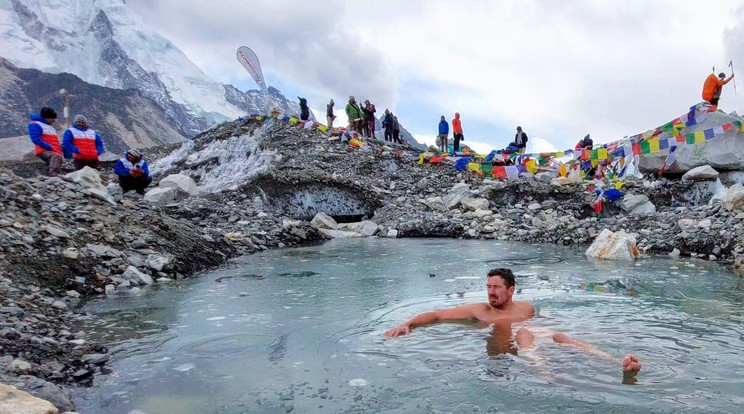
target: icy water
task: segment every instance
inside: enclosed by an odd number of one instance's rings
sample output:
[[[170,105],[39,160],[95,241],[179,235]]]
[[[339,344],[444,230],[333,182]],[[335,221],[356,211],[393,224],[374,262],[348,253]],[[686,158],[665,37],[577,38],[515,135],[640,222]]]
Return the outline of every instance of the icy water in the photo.
[[[370,413],[689,412],[740,413],[744,398],[744,329],[742,320],[744,280],[715,263],[686,259],[652,258],[633,263],[598,262],[584,258],[583,251],[555,246],[440,239],[359,239],[333,241],[322,246],[266,252],[242,258],[234,267],[186,281],[161,286],[142,296],[95,301],[85,308],[95,315],[95,329],[103,340],[112,342],[111,374],[98,376],[94,388],[79,390],[75,401],[81,413],[319,413]],[[408,336],[385,340],[383,332],[420,312],[486,299],[484,274],[493,267],[511,267],[517,275],[517,300],[533,300],[539,315],[527,326],[564,332],[592,343],[618,357],[634,352],[644,365],[636,385],[623,384],[619,366],[547,340],[530,352],[500,353],[510,340],[477,323],[445,323],[417,329]]]

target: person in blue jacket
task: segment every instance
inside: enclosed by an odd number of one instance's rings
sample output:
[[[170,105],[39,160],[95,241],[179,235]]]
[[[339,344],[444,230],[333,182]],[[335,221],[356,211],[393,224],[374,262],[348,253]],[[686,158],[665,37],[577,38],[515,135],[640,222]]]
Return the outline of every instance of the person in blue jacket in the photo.
[[[447,152],[449,125],[446,120],[444,115],[441,115],[439,126],[438,143],[440,146],[442,153]]]
[[[124,157],[118,160],[114,167],[114,171],[119,178],[119,183],[124,193],[134,189],[139,194],[144,194],[144,189],[150,185],[152,179],[149,175],[149,169],[140,152],[133,148],[126,152]]]
[[[99,162],[98,157],[103,154],[104,150],[103,141],[96,131],[88,127],[87,122],[87,118],[83,115],[79,114],[74,117],[74,122],[72,126],[64,132],[62,143],[62,150],[66,159],[73,158],[75,169],[79,170],[87,166],[98,170]]]

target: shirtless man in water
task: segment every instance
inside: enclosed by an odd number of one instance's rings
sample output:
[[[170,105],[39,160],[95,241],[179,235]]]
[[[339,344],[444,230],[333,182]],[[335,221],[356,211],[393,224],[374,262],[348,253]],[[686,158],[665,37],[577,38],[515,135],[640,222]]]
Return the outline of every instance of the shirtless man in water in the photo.
[[[506,324],[525,321],[533,317],[535,313],[533,305],[529,302],[512,300],[515,287],[515,279],[511,270],[502,268],[489,271],[487,278],[487,287],[489,303],[473,303],[451,308],[432,311],[419,314],[400,325],[385,332],[385,337],[394,337],[409,334],[411,329],[439,321],[453,320],[476,319],[480,322],[502,326]],[[574,346],[594,355],[607,359],[613,362],[620,362],[624,375],[625,382],[632,382],[642,366],[639,361],[634,355],[627,355],[622,361],[605,352],[600,350],[589,344],[567,336],[561,333],[555,333],[551,335],[554,342]],[[518,348],[527,349],[534,345],[534,333],[523,327],[516,332],[515,338]]]

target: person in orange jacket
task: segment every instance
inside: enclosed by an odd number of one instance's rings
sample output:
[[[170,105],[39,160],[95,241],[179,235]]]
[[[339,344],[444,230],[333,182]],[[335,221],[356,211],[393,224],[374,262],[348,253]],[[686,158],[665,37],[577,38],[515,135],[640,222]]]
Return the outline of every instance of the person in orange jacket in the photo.
[[[732,80],[734,76],[734,74],[727,78],[724,72],[720,72],[717,79],[712,73],[706,80],[703,91],[703,99],[711,104],[710,112],[715,111],[719,101],[723,86]]]
[[[31,122],[28,125],[28,131],[29,137],[34,146],[36,156],[46,163],[48,176],[53,177],[60,175],[63,161],[63,153],[60,142],[53,125],[57,118],[56,112],[51,108],[47,107],[43,107],[39,114],[31,114],[30,118]]]
[[[455,117],[452,121],[453,139],[454,139],[453,150],[455,152],[460,152],[460,141],[464,140],[463,131],[460,119],[460,115],[459,112],[455,112]]]

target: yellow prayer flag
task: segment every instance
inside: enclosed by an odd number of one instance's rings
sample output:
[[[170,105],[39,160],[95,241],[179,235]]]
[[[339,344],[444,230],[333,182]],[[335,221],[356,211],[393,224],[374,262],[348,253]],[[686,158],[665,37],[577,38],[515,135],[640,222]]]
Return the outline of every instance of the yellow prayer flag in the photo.
[[[560,167],[560,176],[562,177],[566,177],[567,175],[567,169],[565,164],[562,164]]]
[[[705,142],[705,135],[703,131],[696,131],[694,134],[694,143],[701,143]]]
[[[533,174],[535,174],[537,171],[537,164],[536,160],[532,159],[531,159],[525,163],[525,165],[527,169],[527,171]]]
[[[419,157],[419,159],[418,164],[421,165],[424,163],[424,153],[421,153]]]
[[[468,168],[473,171],[476,172],[480,172],[480,164],[474,162],[470,162],[469,164],[468,162]]]
[[[323,132],[326,132],[328,129],[328,127],[323,125],[321,125],[317,127],[317,129]]]
[[[598,160],[591,160],[591,164],[592,168],[596,168],[598,164]]]
[[[596,157],[600,160],[606,160],[608,157],[608,152],[606,148],[601,148],[599,149],[598,150],[598,157]]]
[[[560,158],[565,156],[565,153],[563,152],[556,152],[554,157],[556,158]]]
[[[615,188],[618,190],[620,190],[624,184],[622,181],[617,181],[615,184]]]
[[[295,125],[299,123],[299,119],[293,117],[289,119],[289,123],[293,125]]]
[[[649,140],[649,147],[650,153],[655,153],[660,151],[659,143],[659,139],[658,138],[654,138],[654,139]]]

